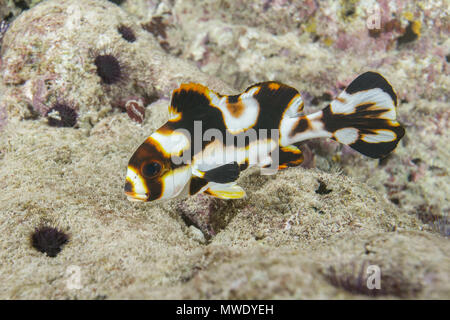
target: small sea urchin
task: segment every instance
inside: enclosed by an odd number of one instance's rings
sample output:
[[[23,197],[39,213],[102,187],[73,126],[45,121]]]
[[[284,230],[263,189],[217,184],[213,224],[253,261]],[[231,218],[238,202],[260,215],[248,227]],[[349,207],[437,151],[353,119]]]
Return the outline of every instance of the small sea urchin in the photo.
[[[100,54],[102,55],[97,55],[94,62],[97,68],[97,73],[105,84],[112,84],[116,83],[122,79],[123,75],[122,67],[118,59],[114,55],[110,54]]]
[[[132,28],[124,25],[120,25],[117,30],[121,34],[122,38],[129,42],[133,42],[136,41],[136,37],[134,32]]]
[[[41,226],[34,229],[36,230],[31,234],[31,243],[34,248],[39,251],[46,254],[50,257],[55,257],[61,252],[62,248],[69,240],[69,236],[56,228],[47,226]]]
[[[49,125],[55,127],[74,127],[77,122],[78,116],[72,105],[64,102],[57,102],[46,112],[45,116],[47,117]]]

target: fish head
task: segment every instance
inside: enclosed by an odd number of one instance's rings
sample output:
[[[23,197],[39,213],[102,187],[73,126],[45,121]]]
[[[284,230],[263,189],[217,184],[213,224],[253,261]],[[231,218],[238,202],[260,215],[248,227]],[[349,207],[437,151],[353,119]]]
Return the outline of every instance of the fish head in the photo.
[[[129,201],[151,201],[174,198],[180,195],[183,190],[185,190],[192,176],[192,172],[190,164],[181,162],[179,156],[184,150],[188,149],[188,139],[180,133],[173,132],[169,133],[159,129],[144,141],[137,149],[130,159],[128,165],[125,185],[124,190]]]

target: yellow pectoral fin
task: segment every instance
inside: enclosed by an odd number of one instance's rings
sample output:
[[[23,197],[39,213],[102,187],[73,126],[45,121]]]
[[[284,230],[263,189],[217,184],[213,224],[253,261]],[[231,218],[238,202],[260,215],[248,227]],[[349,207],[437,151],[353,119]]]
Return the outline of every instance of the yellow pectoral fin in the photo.
[[[205,193],[218,198],[223,199],[239,199],[244,197],[245,195],[245,191],[239,186],[235,184],[232,185],[228,184],[219,184],[212,186],[205,190]]]

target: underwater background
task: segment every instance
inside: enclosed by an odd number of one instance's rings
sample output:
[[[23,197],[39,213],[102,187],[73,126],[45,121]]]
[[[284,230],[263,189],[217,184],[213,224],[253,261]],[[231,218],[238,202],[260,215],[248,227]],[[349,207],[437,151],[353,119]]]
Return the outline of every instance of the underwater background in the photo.
[[[0,0],[0,75],[0,299],[378,299],[450,299],[449,152],[450,23],[448,1],[355,0],[255,1],[231,0],[193,1],[107,0]],[[236,94],[255,83],[274,79],[300,90],[307,114],[325,107],[356,75],[372,69],[389,79],[399,98],[398,119],[407,130],[394,153],[380,160],[369,159],[329,139],[310,140],[301,147],[307,158],[302,166],[284,170],[273,176],[261,176],[256,168],[242,173],[238,183],[248,192],[245,199],[224,201],[203,195],[155,204],[128,202],[123,190],[127,162],[138,145],[169,118],[167,110],[172,91],[184,82],[198,82],[222,94]],[[377,266],[381,272],[380,289],[367,287],[370,266]]]

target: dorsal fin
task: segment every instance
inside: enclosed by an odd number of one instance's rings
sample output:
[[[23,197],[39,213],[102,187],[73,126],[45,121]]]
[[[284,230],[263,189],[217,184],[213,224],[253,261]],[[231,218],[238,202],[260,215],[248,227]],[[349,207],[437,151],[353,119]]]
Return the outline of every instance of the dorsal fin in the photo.
[[[260,89],[253,94],[258,100],[263,110],[268,112],[268,109],[284,109],[283,113],[287,113],[288,116],[296,116],[303,110],[303,102],[300,94],[297,89],[279,82],[273,81],[268,81],[255,84],[247,88],[245,92],[249,92],[256,87]]]
[[[201,112],[201,110],[210,106],[210,102],[209,93],[210,91],[207,87],[200,84],[192,83],[185,84],[181,84],[179,88],[175,89],[172,94],[171,103],[169,107],[169,111],[171,118],[175,118],[185,110],[189,110],[189,112]]]

